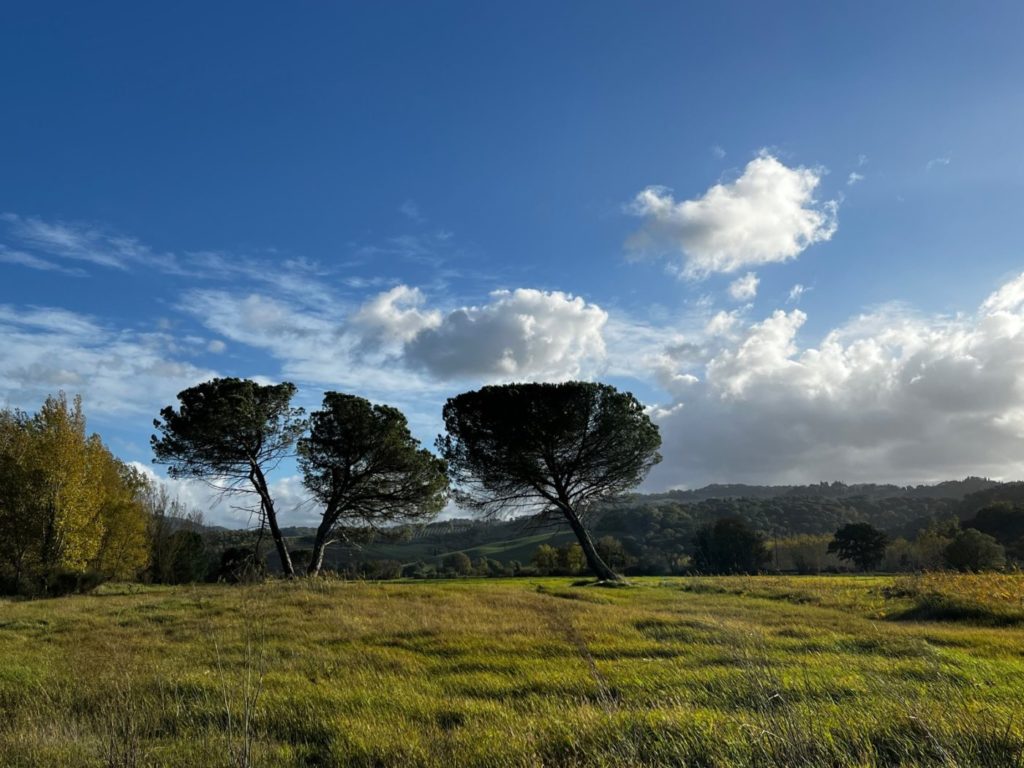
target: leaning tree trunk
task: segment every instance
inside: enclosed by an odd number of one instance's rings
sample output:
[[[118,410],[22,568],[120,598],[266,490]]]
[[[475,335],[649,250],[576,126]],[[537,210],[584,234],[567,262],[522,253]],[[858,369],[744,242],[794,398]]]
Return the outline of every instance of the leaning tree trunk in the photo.
[[[594,544],[588,532],[575,511],[569,504],[561,504],[561,509],[574,532],[584,553],[588,566],[600,581],[622,581],[622,577],[615,573],[603,560],[598,553]]]
[[[307,575],[312,576],[318,575],[321,569],[326,548],[330,534],[334,521],[326,512],[316,532],[310,560],[307,569]]]
[[[286,577],[291,578],[295,575],[293,565],[277,520],[272,498],[264,475],[258,465],[253,465],[251,477],[261,500],[261,505],[264,516],[269,526],[281,564],[282,570]]]

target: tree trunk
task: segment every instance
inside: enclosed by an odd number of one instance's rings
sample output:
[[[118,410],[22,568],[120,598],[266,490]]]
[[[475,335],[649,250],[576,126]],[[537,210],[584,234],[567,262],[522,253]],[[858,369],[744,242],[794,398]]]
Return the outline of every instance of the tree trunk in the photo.
[[[325,551],[333,521],[325,514],[317,530],[312,550],[311,557],[307,570],[307,575],[313,576],[318,575],[321,569]]]
[[[577,537],[586,558],[588,566],[600,581],[623,581],[622,577],[615,573],[600,557],[588,532],[571,506],[567,504],[561,504],[563,513]]]
[[[284,575],[289,578],[295,577],[294,568],[285,542],[276,518],[276,514],[271,496],[264,476],[258,465],[253,465],[252,472],[253,480],[260,498],[264,515],[269,525]]]

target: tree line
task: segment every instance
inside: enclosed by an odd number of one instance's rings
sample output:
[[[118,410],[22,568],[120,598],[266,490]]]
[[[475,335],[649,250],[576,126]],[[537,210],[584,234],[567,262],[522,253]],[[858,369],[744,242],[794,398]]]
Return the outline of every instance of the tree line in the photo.
[[[237,378],[216,378],[180,392],[177,404],[161,409],[151,444],[156,462],[166,465],[169,476],[213,482],[224,494],[247,497],[258,521],[259,539],[266,530],[285,577],[321,572],[327,547],[368,531],[394,531],[397,526],[423,523],[436,517],[450,500],[488,519],[523,514],[562,521],[575,536],[588,569],[601,580],[621,579],[597,548],[584,521],[596,506],[636,486],[659,460],[660,434],[634,396],[605,384],[586,382],[490,386],[450,398],[442,409],[446,433],[437,438],[434,455],[410,434],[406,418],[398,409],[349,394],[327,391],[321,408],[309,414],[291,404],[297,389],[290,383],[268,385]],[[282,528],[268,475],[284,460],[296,457],[304,486],[319,507],[320,517],[310,552],[297,563]]]
[[[258,523],[255,533],[212,552],[198,514],[185,509],[139,471],[117,459],[96,435],[88,435],[80,400],[51,396],[36,415],[5,409],[0,417],[0,586],[7,592],[53,593],[107,578],[140,578],[166,582],[238,577],[243,571],[264,568],[260,549],[265,536],[285,577],[322,572],[328,547],[349,544],[370,533],[391,536],[432,521],[451,500],[485,520],[516,516],[559,523],[573,539],[561,547],[543,547],[523,564],[453,553],[439,563],[382,561],[349,565],[352,576],[502,575],[585,572],[612,582],[623,573],[754,572],[789,561],[793,571],[824,570],[822,560],[841,558],[867,569],[900,558],[901,566],[976,569],[1014,561],[1024,549],[1024,512],[1014,504],[984,508],[970,525],[935,516],[953,507],[955,500],[919,498],[767,499],[711,499],[683,505],[668,498],[640,511],[626,494],[660,460],[658,431],[634,396],[600,383],[516,384],[486,387],[450,398],[443,408],[445,431],[429,452],[412,435],[400,410],[347,393],[325,392],[321,407],[309,414],[293,405],[296,386],[222,377],[188,388],[154,420],[153,453],[171,477],[203,480],[252,509]],[[284,461],[293,459],[321,516],[309,549],[295,549],[281,525],[269,475]],[[871,562],[840,542],[860,525],[877,532]],[[856,519],[867,515],[904,527],[928,520],[913,539],[892,536]],[[814,520],[819,528],[829,520],[839,523],[831,535],[782,535]]]
[[[161,409],[151,441],[155,462],[166,465],[169,477],[202,480],[250,508],[258,520],[256,553],[229,547],[213,565],[195,515],[181,509],[139,471],[117,459],[96,435],[87,435],[80,398],[50,397],[36,415],[6,410],[0,420],[0,575],[5,592],[57,593],[59,581],[81,588],[85,580],[146,578],[157,581],[178,581],[244,567],[260,568],[259,543],[266,532],[285,576],[320,573],[327,547],[365,531],[385,531],[434,519],[451,499],[485,517],[525,514],[562,520],[575,535],[588,568],[602,580],[620,577],[602,558],[583,522],[595,505],[635,486],[658,460],[659,433],[633,395],[600,383],[520,384],[487,387],[449,399],[443,410],[446,433],[436,439],[436,454],[419,445],[400,410],[347,393],[326,392],[321,407],[309,414],[292,404],[297,389],[292,383],[266,384],[239,378],[216,378],[181,391],[177,403]],[[282,529],[269,475],[285,460],[297,460],[303,484],[321,512],[311,551],[295,559]]]

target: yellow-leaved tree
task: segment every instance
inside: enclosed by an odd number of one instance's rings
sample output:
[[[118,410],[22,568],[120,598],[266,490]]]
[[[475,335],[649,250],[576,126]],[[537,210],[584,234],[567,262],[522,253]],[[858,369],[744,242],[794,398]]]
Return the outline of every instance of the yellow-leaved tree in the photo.
[[[94,460],[96,465],[96,479],[99,483],[101,498],[100,508],[102,537],[92,568],[111,578],[120,579],[134,578],[148,565],[150,553],[150,532],[148,515],[142,499],[146,489],[146,478],[137,470],[114,457],[104,446],[100,445],[100,450]]]
[[[69,404],[64,393],[47,398],[34,420],[36,461],[43,474],[45,501],[45,538],[43,544],[43,558],[46,565],[71,570],[83,570],[98,553],[102,538],[100,511],[102,499],[90,467],[96,463],[98,448],[86,436],[80,396]]]
[[[54,574],[95,571],[108,578],[132,578],[149,562],[148,516],[142,500],[143,479],[138,472],[115,457],[96,435],[88,436],[80,398],[69,401],[62,393],[49,397],[33,417],[18,411],[0,410],[0,580],[13,590],[38,589]]]

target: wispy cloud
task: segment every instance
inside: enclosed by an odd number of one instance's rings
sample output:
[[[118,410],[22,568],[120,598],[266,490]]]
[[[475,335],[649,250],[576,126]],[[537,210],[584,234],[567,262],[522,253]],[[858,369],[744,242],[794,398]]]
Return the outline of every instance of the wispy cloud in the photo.
[[[925,166],[926,170],[930,171],[938,167],[947,166],[951,163],[951,159],[948,155],[934,158],[928,160]]]
[[[787,303],[797,303],[801,299],[803,295],[811,289],[803,285],[798,283],[791,288],[787,299]]]
[[[13,250],[0,243],[0,262],[24,267],[41,271],[47,271],[80,277],[87,274],[83,269],[72,267],[67,267],[52,261],[18,250]]]
[[[415,200],[408,199],[399,206],[399,212],[412,221],[418,223],[424,223],[426,220]]]
[[[60,390],[82,394],[89,412],[101,415],[132,414],[152,414],[183,388],[214,375],[213,371],[199,367],[187,361],[188,352],[173,336],[163,333],[150,333],[123,328],[111,329],[91,317],[59,308],[0,305],[0,336],[3,340],[4,352],[0,359],[0,388],[6,404],[33,409],[48,395]]]
[[[0,219],[7,224],[10,235],[28,251],[112,269],[126,270],[135,265],[144,265],[165,272],[179,272],[180,268],[173,254],[156,252],[136,238],[106,231],[94,225],[56,221],[46,221],[37,217],[25,217],[12,213],[2,213]]]
[[[255,255],[242,255],[224,251],[200,251],[186,254],[186,260],[196,277],[211,281],[227,281],[244,288],[247,283],[253,286],[261,286],[264,291],[271,287],[275,294],[285,296],[305,304],[324,304],[336,301],[336,297],[327,289],[326,284],[333,275],[332,271],[313,261],[305,259],[273,259]]]
[[[863,174],[856,172],[852,172],[848,175],[847,182],[847,186],[852,186],[857,183],[864,180],[866,178]]]

